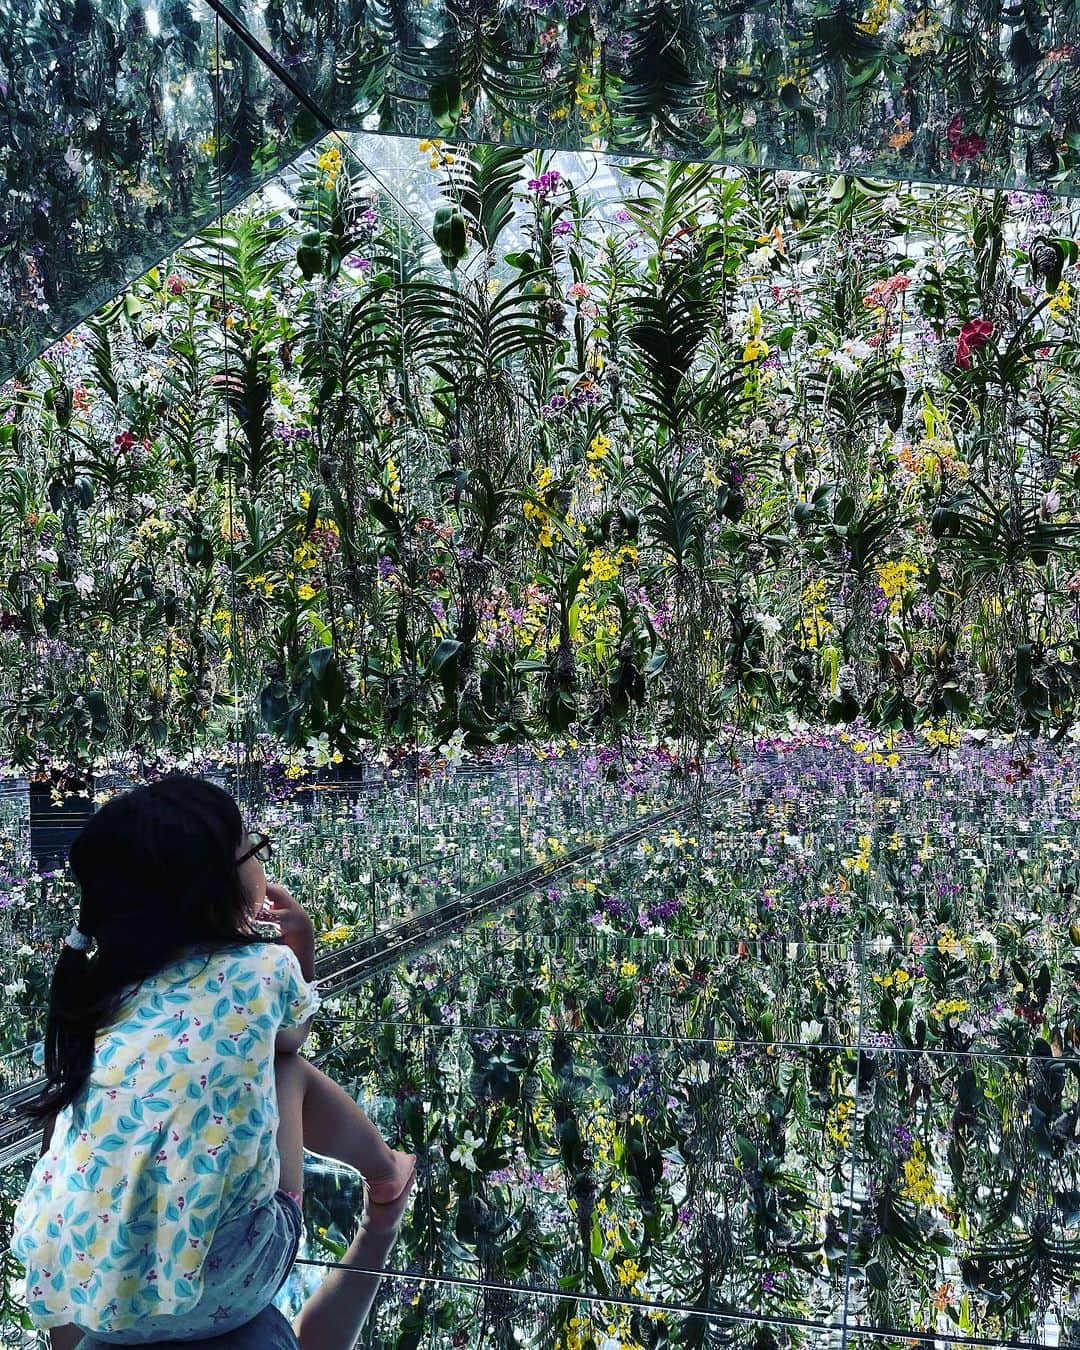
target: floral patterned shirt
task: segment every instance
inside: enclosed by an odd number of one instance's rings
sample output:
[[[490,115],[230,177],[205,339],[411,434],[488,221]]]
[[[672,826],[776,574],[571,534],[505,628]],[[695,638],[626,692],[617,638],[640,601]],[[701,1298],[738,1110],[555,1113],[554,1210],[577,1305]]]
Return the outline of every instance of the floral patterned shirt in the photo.
[[[304,981],[296,955],[283,945],[261,943],[186,956],[132,989],[113,1022],[97,1034],[92,1074],[81,1094],[58,1114],[48,1151],[37,1161],[15,1215],[12,1250],[27,1268],[27,1308],[40,1329],[74,1321],[86,1331],[127,1331],[148,1314],[184,1314],[202,1297],[202,1266],[218,1225],[251,1212],[274,1197],[280,1177],[273,1045],[278,1029],[301,1025],[320,1005],[315,988]]]

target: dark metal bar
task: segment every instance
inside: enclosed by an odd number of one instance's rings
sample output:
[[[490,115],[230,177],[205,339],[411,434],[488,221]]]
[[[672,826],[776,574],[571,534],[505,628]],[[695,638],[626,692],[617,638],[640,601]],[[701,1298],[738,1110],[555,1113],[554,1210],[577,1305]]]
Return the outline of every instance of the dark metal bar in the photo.
[[[279,60],[257,40],[247,27],[219,0],[206,0],[207,5],[231,30],[317,120],[327,132],[336,132],[338,128],[330,118],[293,77]]]

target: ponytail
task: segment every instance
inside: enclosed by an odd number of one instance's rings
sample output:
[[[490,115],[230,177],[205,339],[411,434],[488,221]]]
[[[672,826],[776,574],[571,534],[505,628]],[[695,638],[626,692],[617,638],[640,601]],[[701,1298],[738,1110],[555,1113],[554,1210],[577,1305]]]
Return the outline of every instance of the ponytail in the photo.
[[[40,1123],[72,1101],[91,1073],[98,1018],[93,1015],[100,1000],[96,997],[94,973],[89,953],[64,945],[57,960],[51,984],[49,1008],[44,1038],[44,1064],[47,1086],[21,1110],[33,1122]],[[104,1010],[102,1021],[108,1021],[108,1010]]]

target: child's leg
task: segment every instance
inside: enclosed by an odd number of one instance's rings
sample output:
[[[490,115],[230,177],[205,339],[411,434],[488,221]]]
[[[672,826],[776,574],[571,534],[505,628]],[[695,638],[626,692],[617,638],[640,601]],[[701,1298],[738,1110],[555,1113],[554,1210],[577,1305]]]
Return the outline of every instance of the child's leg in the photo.
[[[280,1122],[277,1137],[281,1163],[280,1188],[298,1196],[302,1194],[304,1148],[355,1167],[365,1178],[367,1193],[373,1202],[341,1263],[361,1270],[332,1269],[304,1305],[293,1326],[303,1350],[353,1350],[382,1277],[362,1271],[380,1268],[394,1243],[415,1173],[415,1156],[389,1149],[364,1111],[339,1086],[297,1054],[278,1054],[275,1063]],[[380,1204],[376,1194],[386,1197]]]
[[[407,1187],[415,1168],[415,1156],[391,1149],[361,1107],[344,1090],[297,1053],[276,1055],[275,1064],[280,1122],[277,1136],[281,1163],[281,1189],[301,1195],[303,1182],[303,1148],[354,1167],[366,1179],[370,1199],[377,1204],[393,1202]]]

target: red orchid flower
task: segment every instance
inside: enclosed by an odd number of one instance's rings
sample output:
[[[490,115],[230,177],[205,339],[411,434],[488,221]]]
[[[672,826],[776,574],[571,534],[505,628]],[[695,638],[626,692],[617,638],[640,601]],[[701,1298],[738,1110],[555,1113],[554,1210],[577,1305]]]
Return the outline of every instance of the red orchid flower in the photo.
[[[946,136],[949,146],[949,157],[954,165],[958,165],[965,160],[975,158],[987,148],[984,138],[974,133],[966,133],[963,129],[963,115],[958,113],[951,120],[946,129]]]
[[[994,324],[987,319],[976,319],[965,324],[962,328],[957,342],[956,361],[959,367],[966,370],[971,367],[971,352],[987,345],[995,331]]]
[[[974,159],[986,149],[986,142],[982,137],[974,134],[960,137],[950,148],[950,158],[954,164],[958,165],[966,159]]]

